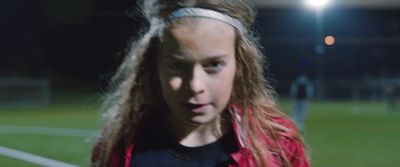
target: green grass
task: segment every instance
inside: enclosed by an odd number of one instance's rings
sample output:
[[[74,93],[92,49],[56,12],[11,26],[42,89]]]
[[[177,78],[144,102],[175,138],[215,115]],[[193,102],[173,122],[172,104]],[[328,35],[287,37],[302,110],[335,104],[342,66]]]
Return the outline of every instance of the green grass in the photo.
[[[397,159],[400,148],[400,113],[394,113],[388,112],[384,103],[376,102],[315,102],[311,103],[309,115],[306,124],[305,137],[311,156],[313,167],[387,167],[400,166],[400,162]],[[0,109],[0,125],[31,126],[57,127],[87,129],[97,130],[100,125],[99,112],[97,111],[99,107],[99,102],[96,95],[89,95],[72,93],[64,94],[56,96],[53,105],[48,108],[34,108]],[[0,145],[19,150],[82,166],[88,166],[90,155],[90,151],[93,143],[84,137],[71,137],[31,134],[0,134]],[[36,166],[28,163],[0,156],[0,166]],[[281,105],[282,111],[290,111],[291,107],[289,101],[282,101]]]
[[[0,156],[0,165],[6,167],[38,167],[38,165],[35,165],[30,163],[17,160],[12,159],[5,157]]]
[[[400,162],[397,159],[400,148],[400,113],[394,113],[388,112],[384,103],[374,102],[325,102],[323,103],[311,103],[309,116],[306,123],[305,139],[309,147],[313,166],[320,167],[336,167],[340,166],[347,167],[377,167],[375,166],[388,167],[399,166]],[[287,111],[291,110],[288,102],[282,102],[282,108]]]
[[[58,160],[69,163],[76,164],[83,166],[88,166],[90,154],[87,154],[91,151],[92,143],[85,141],[85,138],[73,137],[56,136],[42,135],[13,135],[2,136],[1,143],[9,148],[20,150],[49,158]]]
[[[90,95],[75,93],[65,93],[59,94],[54,97],[52,105],[47,108],[29,108],[25,107],[15,108],[0,108],[0,125],[26,126],[62,128],[72,128],[90,130],[98,130],[100,126],[100,115],[98,111],[100,102],[98,95]],[[86,137],[57,136],[36,134],[4,134],[0,133],[0,146],[4,146],[10,148],[15,149],[61,161],[82,166],[88,166],[90,157],[90,153],[93,143],[92,138]],[[31,164],[0,156],[0,166],[4,167],[23,166],[36,166]]]

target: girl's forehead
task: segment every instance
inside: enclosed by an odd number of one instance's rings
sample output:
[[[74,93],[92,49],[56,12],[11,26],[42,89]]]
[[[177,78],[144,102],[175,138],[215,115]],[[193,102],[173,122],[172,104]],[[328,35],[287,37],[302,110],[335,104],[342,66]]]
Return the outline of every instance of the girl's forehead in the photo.
[[[180,19],[173,22],[166,32],[166,36],[165,36],[162,49],[164,53],[178,52],[202,54],[207,55],[222,55],[231,54],[234,52],[235,42],[235,33],[234,28],[227,24],[216,20],[204,18],[190,18],[186,19]]]
[[[230,25],[220,21],[208,18],[196,17],[188,17],[186,18],[182,18],[171,21],[169,26],[168,28],[169,32],[174,33],[180,33],[189,32],[190,34],[195,33],[211,34],[230,35],[234,35],[234,28]]]
[[[196,43],[213,42],[218,41],[224,43],[230,42],[235,39],[235,32],[233,27],[225,23],[213,19],[190,17],[192,18],[188,18],[178,19],[171,22],[170,26],[167,27],[163,41],[167,44],[176,43],[174,44],[190,45]]]

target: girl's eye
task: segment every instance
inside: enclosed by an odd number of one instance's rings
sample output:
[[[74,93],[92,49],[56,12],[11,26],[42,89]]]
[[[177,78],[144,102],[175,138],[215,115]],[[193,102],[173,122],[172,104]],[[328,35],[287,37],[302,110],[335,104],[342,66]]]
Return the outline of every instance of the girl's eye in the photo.
[[[176,61],[172,61],[174,62],[169,62],[167,65],[168,69],[169,69],[173,71],[179,71],[183,69],[184,67],[184,63],[182,62]]]
[[[225,67],[225,62],[220,60],[216,61],[213,61],[205,65],[204,68],[207,72],[211,73],[215,73],[221,70],[224,65]]]

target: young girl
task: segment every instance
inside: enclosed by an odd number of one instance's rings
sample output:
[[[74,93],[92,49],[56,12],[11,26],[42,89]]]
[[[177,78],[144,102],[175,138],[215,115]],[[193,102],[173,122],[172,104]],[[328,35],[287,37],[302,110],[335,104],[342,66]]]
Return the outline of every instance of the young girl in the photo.
[[[93,151],[92,166],[159,167],[173,166],[196,167],[234,166],[247,167],[309,167],[309,162],[302,141],[293,123],[283,114],[278,109],[272,98],[272,91],[263,78],[263,57],[259,51],[250,30],[254,17],[254,10],[242,0],[147,0],[143,2],[144,13],[150,24],[150,28],[139,41],[135,43],[113,80],[116,86],[105,103],[108,117],[101,136]]]

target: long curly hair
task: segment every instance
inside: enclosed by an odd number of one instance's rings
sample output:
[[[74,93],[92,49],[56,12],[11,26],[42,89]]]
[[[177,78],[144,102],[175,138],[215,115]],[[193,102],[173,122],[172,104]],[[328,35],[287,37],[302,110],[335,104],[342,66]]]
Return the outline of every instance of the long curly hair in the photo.
[[[106,119],[101,137],[98,142],[100,146],[97,159],[91,166],[107,166],[110,162],[110,155],[115,147],[125,147],[135,134],[138,125],[144,114],[149,111],[165,104],[160,93],[160,84],[157,78],[156,61],[158,53],[164,41],[164,34],[170,24],[167,18],[175,9],[186,7],[197,7],[215,10],[228,15],[240,21],[248,31],[244,32],[236,31],[236,57],[237,66],[232,95],[229,103],[240,107],[241,120],[238,124],[245,133],[245,144],[250,150],[258,166],[268,166],[268,156],[277,156],[281,166],[292,166],[289,161],[278,141],[283,136],[297,140],[301,140],[298,134],[291,129],[274,122],[275,118],[287,118],[284,114],[280,112],[273,99],[274,92],[265,79],[263,74],[264,58],[259,49],[259,45],[251,29],[255,16],[254,6],[242,0],[142,0],[142,12],[150,24],[149,28],[142,37],[131,45],[130,51],[114,76],[111,81],[112,88],[103,105],[105,111]],[[262,138],[266,138],[272,143],[266,144]],[[230,112],[230,118],[235,119],[234,112]]]

